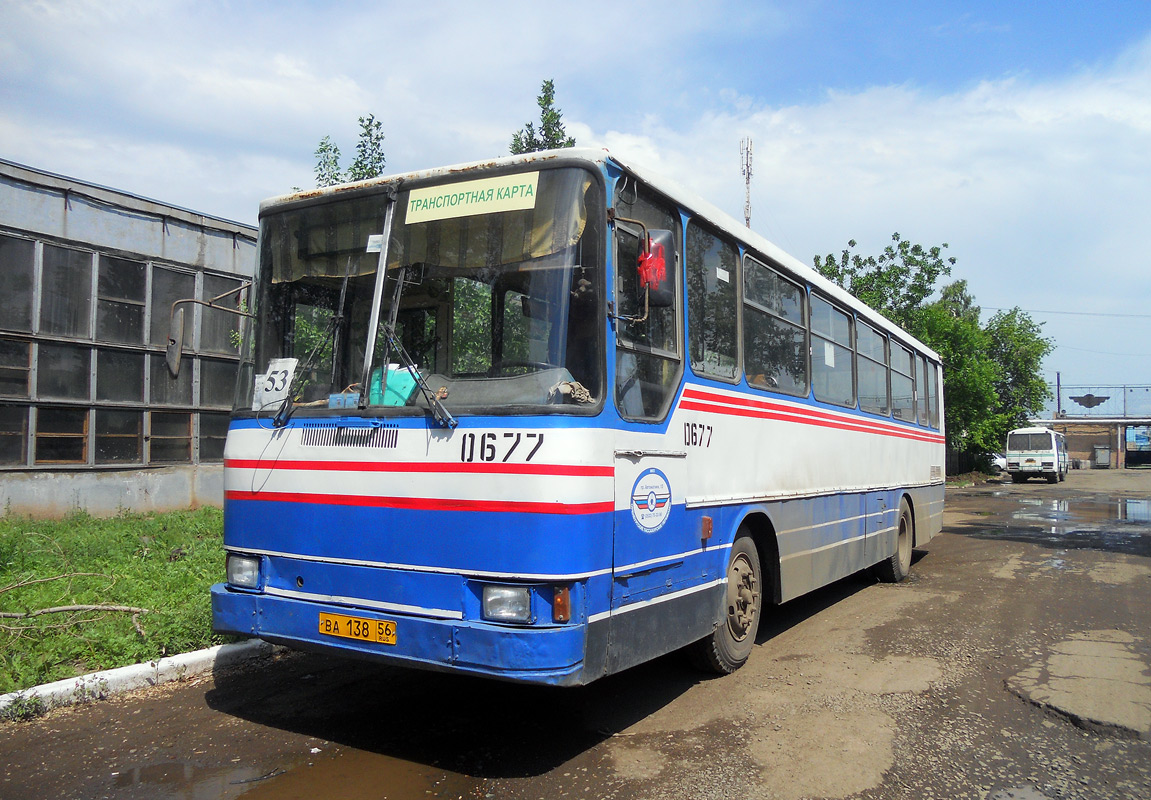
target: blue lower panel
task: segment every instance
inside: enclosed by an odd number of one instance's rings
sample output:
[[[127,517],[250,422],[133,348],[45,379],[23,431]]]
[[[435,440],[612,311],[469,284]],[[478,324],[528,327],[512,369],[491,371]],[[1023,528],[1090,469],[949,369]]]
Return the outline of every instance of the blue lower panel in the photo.
[[[252,636],[299,649],[340,653],[425,669],[452,669],[509,680],[559,685],[576,685],[585,681],[582,676],[586,629],[583,625],[552,627],[514,628],[467,621],[429,619],[251,593],[231,591],[222,583],[211,589],[213,627],[216,632]],[[396,645],[388,645],[320,634],[318,622],[320,612],[377,620],[390,620],[396,623]]]

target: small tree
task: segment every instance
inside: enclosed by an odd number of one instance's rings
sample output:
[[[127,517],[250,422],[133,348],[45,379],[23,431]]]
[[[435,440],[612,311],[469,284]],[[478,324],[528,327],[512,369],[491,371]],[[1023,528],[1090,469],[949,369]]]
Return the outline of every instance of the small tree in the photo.
[[[356,158],[346,172],[342,172],[339,164],[341,155],[338,147],[327,135],[321,140],[315,152],[316,159],[315,174],[317,187],[323,187],[345,182],[360,180],[376,177],[382,174],[386,163],[383,145],[382,123],[375,119],[374,114],[370,114],[366,117],[359,117],[360,131],[356,149]]]
[[[539,132],[531,122],[526,123],[524,128],[514,134],[510,146],[510,153],[515,154],[575,146],[575,138],[567,136],[562,120],[562,112],[554,107],[554,82],[549,79],[543,81],[537,101],[541,111]]]

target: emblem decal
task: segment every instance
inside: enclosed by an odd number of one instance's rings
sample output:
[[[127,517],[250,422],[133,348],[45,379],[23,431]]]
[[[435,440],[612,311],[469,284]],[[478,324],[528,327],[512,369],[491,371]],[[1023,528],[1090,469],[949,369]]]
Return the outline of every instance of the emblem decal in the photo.
[[[657,469],[649,468],[640,474],[633,487],[631,494],[631,511],[634,522],[642,530],[649,533],[657,531],[666,523],[671,511],[671,492],[670,485],[665,475]]]

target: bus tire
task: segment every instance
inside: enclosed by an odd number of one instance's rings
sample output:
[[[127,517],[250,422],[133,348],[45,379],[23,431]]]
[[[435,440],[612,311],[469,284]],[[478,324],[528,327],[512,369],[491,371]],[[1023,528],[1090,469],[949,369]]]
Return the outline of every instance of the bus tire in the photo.
[[[875,574],[881,581],[895,583],[903,580],[909,573],[911,564],[914,539],[914,524],[910,508],[905,498],[900,501],[898,522],[896,550],[890,557],[878,563],[875,567]]]
[[[1020,483],[1024,482],[1027,478],[1023,474],[1017,473],[1012,473],[1011,478],[1013,483]]]
[[[1059,472],[1048,474],[1047,478],[1047,482],[1053,484],[1057,483],[1059,480]]]
[[[722,618],[712,634],[695,643],[689,652],[693,663],[701,669],[719,674],[730,674],[742,666],[748,659],[753,649],[762,613],[762,568],[757,547],[749,534],[741,533],[733,544],[727,570],[727,581]]]

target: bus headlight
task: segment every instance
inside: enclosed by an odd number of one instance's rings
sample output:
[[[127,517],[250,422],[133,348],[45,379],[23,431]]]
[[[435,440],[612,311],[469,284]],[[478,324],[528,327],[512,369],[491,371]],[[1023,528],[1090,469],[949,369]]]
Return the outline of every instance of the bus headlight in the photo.
[[[241,588],[250,589],[257,589],[259,585],[259,571],[260,561],[258,557],[229,553],[226,558],[226,577],[228,584]]]
[[[482,615],[485,620],[500,622],[531,623],[531,592],[529,587],[521,586],[484,585],[482,595]]]

